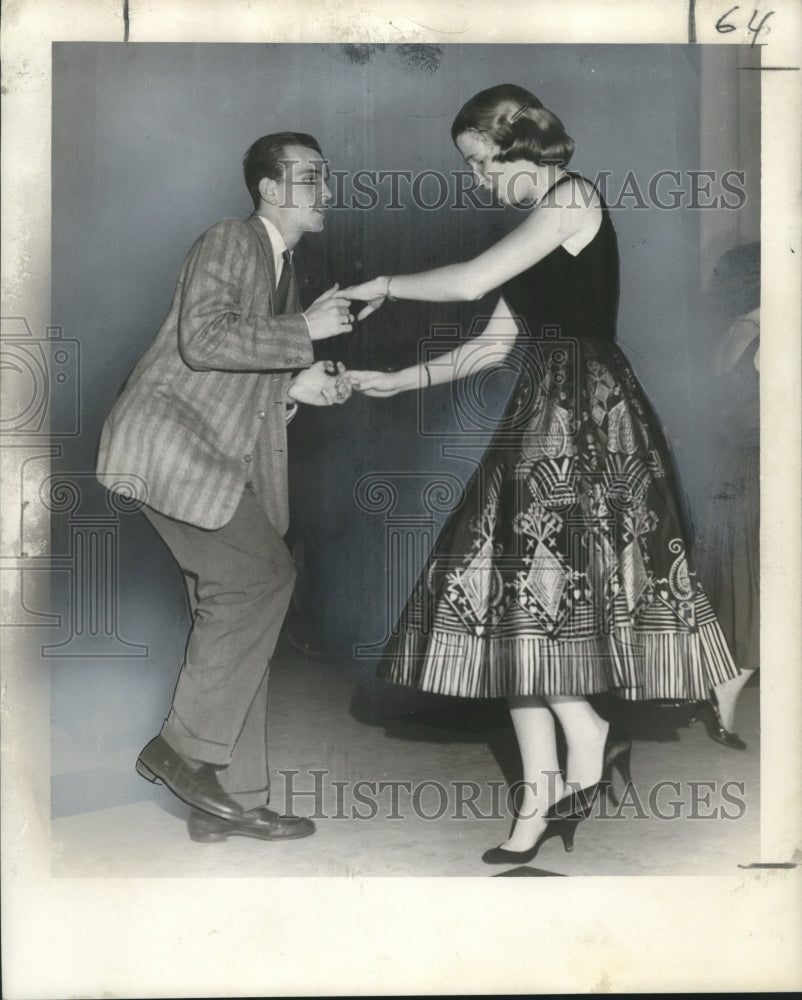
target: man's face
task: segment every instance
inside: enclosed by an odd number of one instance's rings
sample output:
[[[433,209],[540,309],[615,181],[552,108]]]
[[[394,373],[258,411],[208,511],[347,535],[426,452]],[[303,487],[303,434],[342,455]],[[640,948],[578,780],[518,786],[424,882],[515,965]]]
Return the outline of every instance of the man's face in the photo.
[[[292,231],[299,236],[306,232],[318,232],[323,229],[326,206],[332,197],[327,182],[329,174],[327,164],[319,152],[302,146],[292,145],[286,147],[283,159],[285,166],[284,176],[277,182],[279,193],[278,204],[283,230]]]

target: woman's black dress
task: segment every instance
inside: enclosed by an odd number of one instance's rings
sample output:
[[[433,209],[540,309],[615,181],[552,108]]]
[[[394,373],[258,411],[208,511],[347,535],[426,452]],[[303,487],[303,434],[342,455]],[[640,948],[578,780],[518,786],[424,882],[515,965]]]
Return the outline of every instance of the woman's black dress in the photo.
[[[661,427],[623,354],[614,342],[618,296],[617,238],[604,205],[601,226],[593,240],[575,256],[561,246],[500,289],[521,329],[516,344],[523,362],[507,409],[477,469],[438,538],[379,665],[379,676],[428,691],[466,697],[525,695],[585,695],[609,691],[628,699],[698,700],[737,672],[715,616],[688,563],[686,535],[670,455]]]

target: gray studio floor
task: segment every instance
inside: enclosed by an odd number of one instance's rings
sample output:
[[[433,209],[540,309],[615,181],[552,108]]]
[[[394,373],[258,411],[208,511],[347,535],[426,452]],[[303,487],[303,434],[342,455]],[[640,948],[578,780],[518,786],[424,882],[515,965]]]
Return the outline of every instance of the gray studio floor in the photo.
[[[218,844],[194,843],[187,838],[185,807],[166,790],[141,780],[132,769],[140,745],[108,751],[79,748],[63,729],[53,732],[52,825],[52,873],[56,877],[305,876],[677,875],[734,874],[740,865],[759,860],[759,689],[750,683],[739,701],[737,729],[749,745],[745,752],[729,750],[710,740],[700,724],[688,725],[688,708],[611,708],[634,737],[632,768],[635,789],[617,814],[611,805],[578,827],[574,852],[566,853],[558,839],[548,841],[529,865],[510,870],[482,864],[482,851],[505,840],[510,823],[503,805],[506,786],[518,778],[515,745],[503,703],[423,698],[373,680],[371,670],[331,660],[308,658],[287,648],[274,661],[271,694],[272,806],[282,812],[288,800],[290,770],[295,791],[313,791],[317,780],[321,794],[296,797],[291,805],[301,815],[325,812],[312,838],[277,844],[236,837]]]

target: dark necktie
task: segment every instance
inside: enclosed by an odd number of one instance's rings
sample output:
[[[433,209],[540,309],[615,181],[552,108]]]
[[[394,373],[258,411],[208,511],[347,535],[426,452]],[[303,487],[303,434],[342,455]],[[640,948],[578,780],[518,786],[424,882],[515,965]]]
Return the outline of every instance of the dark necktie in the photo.
[[[284,262],[281,274],[278,282],[276,296],[276,313],[280,314],[285,312],[288,303],[291,280],[294,276],[293,272],[292,255],[291,250],[285,250],[282,254]]]

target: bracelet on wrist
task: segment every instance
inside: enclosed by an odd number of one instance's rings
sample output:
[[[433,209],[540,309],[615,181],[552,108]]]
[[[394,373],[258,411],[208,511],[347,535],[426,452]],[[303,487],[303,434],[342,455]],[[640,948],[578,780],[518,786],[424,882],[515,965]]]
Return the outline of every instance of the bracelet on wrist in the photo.
[[[392,294],[391,289],[392,276],[389,276],[387,282],[387,286],[385,294],[385,298],[390,301],[396,301],[396,297]]]

